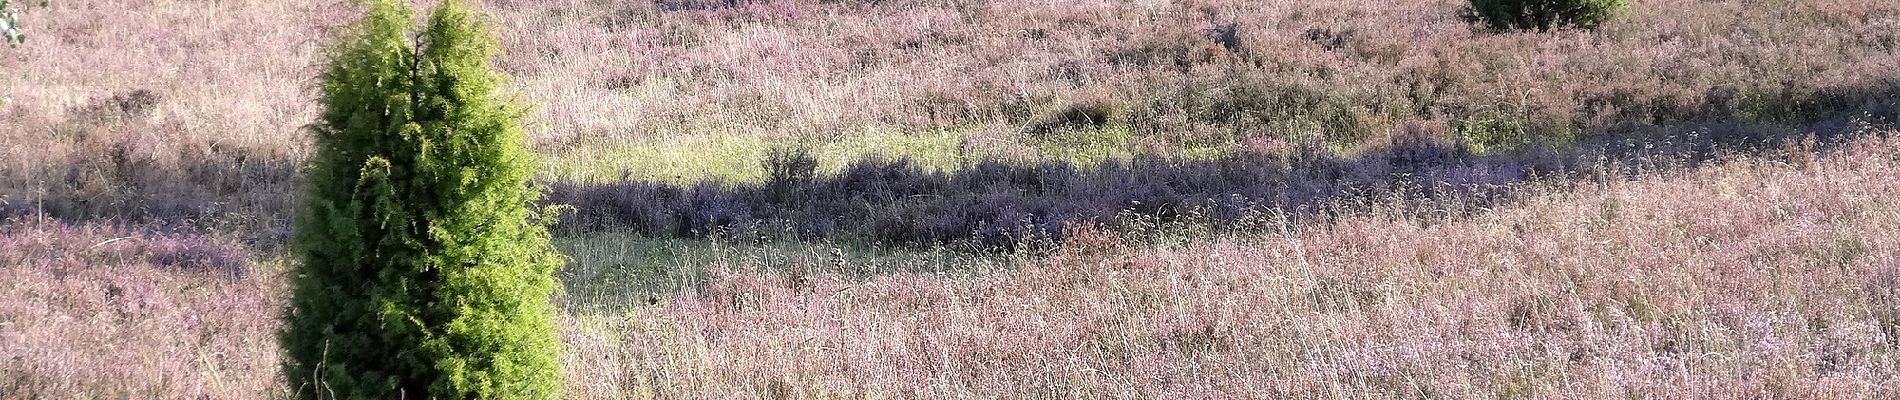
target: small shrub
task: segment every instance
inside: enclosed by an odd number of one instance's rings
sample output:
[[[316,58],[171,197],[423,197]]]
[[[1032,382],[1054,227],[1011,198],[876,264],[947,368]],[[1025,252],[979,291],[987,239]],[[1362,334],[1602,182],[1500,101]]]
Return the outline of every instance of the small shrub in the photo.
[[[1834,88],[1804,88],[1792,82],[1781,82],[1711,89],[1705,100],[1708,114],[1724,119],[1752,123],[1806,125],[1859,112],[1875,112],[1892,109],[1891,101],[1874,100],[1884,96],[1878,92],[1891,89],[1857,90]]]
[[[1451,127],[1456,139],[1469,151],[1482,154],[1496,154],[1525,150],[1535,147],[1546,148],[1573,143],[1581,137],[1580,128],[1571,122],[1520,114],[1491,112],[1453,122]]]
[[[1627,6],[1627,0],[1470,0],[1470,6],[1460,14],[1467,22],[1482,23],[1492,30],[1531,30],[1544,31],[1564,27],[1592,29],[1622,12]]]
[[[1243,41],[1240,32],[1240,28],[1238,22],[1227,22],[1229,23],[1220,24],[1206,31],[1209,39],[1218,44],[1229,53],[1238,53],[1242,51]]]
[[[285,352],[284,375],[296,398],[386,399],[401,398],[466,399],[558,399],[560,366],[552,318],[553,269],[562,263],[532,205],[541,195],[527,183],[535,165],[519,123],[521,108],[498,98],[503,79],[489,64],[496,46],[481,20],[451,0],[438,7],[420,32],[413,30],[409,9],[396,0],[372,2],[368,16],[334,49],[320,89],[325,108],[314,127],[317,151],[310,167],[306,211],[299,219],[295,245],[303,257],[292,277],[292,294],[281,339]]]
[[[1025,128],[1025,133],[1039,137],[1066,131],[1086,129],[1098,129],[1111,123],[1117,114],[1115,108],[1106,102],[1096,101],[1080,101],[1064,107],[1039,119]]]
[[[1336,51],[1345,48],[1357,39],[1357,31],[1352,28],[1348,28],[1337,30],[1326,28],[1311,28],[1303,33],[1302,38],[1308,41],[1318,45],[1329,51]]]
[[[771,149],[768,153],[764,165],[766,172],[766,192],[772,202],[783,205],[794,205],[815,177],[818,161],[808,150],[802,147],[783,147]]]
[[[1458,139],[1470,150],[1479,153],[1492,153],[1519,148],[1529,144],[1529,125],[1520,119],[1507,118],[1482,117],[1458,121],[1453,129]]]
[[[4,195],[0,195],[0,223],[5,223],[13,221],[25,221],[40,214],[33,206],[23,199],[19,199]]]

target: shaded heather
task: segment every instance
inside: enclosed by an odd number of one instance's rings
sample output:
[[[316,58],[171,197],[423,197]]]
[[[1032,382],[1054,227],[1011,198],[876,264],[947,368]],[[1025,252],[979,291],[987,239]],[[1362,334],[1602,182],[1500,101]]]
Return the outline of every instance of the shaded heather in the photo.
[[[810,170],[775,164],[799,161],[777,156],[765,167],[776,172],[760,184],[700,183],[686,188],[657,182],[626,181],[604,184],[553,182],[548,202],[575,206],[560,224],[568,232],[624,229],[655,237],[706,237],[768,232],[806,239],[854,239],[918,246],[971,242],[987,250],[1008,250],[1028,239],[1061,239],[1064,225],[1082,222],[1123,223],[1117,216],[1140,215],[1166,221],[1190,219],[1223,227],[1256,222],[1265,212],[1297,219],[1326,218],[1347,206],[1373,201],[1398,201],[1411,208],[1453,213],[1484,209],[1511,200],[1519,184],[1540,179],[1626,179],[1659,169],[1694,166],[1721,158],[1718,148],[1739,153],[1760,153],[1815,139],[1827,144],[1861,131],[1847,126],[1820,126],[1816,136],[1796,137],[1783,130],[1751,130],[1739,126],[1710,125],[1642,139],[1609,138],[1568,150],[1536,148],[1504,155],[1476,155],[1461,144],[1441,142],[1418,132],[1399,133],[1387,147],[1344,158],[1316,146],[1305,146],[1284,156],[1249,155],[1207,160],[1181,160],[1147,157],[1082,166],[1053,162],[1022,164],[986,160],[953,172],[927,170],[907,160],[865,160],[851,164],[834,176],[815,177],[781,172]]]

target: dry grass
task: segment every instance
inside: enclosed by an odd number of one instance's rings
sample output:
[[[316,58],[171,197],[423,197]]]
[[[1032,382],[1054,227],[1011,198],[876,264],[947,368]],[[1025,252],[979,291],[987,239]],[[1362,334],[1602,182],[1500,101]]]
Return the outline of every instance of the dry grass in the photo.
[[[720,274],[701,290],[647,304],[561,316],[571,398],[1256,398],[1280,396],[1346,398],[1436,397],[1571,398],[1884,398],[1900,395],[1900,245],[1900,181],[1900,141],[1870,138],[1813,161],[1734,160],[1699,171],[1536,196],[1527,205],[1468,220],[1418,224],[1420,216],[1371,213],[1324,225],[1300,226],[1268,239],[1216,240],[1171,250],[1130,248],[1108,234],[1079,235],[1070,251],[1019,269],[952,275],[899,272],[864,278],[826,272],[825,265]],[[0,300],[1,397],[261,398],[276,392],[271,341],[279,283],[268,272],[231,275],[161,264],[155,238],[93,246],[123,232],[17,223],[0,232],[0,272],[12,283]],[[722,270],[753,270],[742,261]]]
[[[1900,243],[1892,233],[1900,224],[1900,142],[1868,140],[1820,161],[1802,165],[1744,160],[1679,176],[1544,195],[1522,207],[1479,218],[1419,226],[1414,216],[1366,215],[1264,241],[1213,241],[1186,249],[1064,256],[1018,271],[969,278],[898,273],[857,282],[828,276],[740,273],[718,278],[703,292],[617,314],[575,316],[569,324],[570,395],[586,398],[1354,398],[1893,398],[1900,361]]]
[[[275,336],[283,292],[278,275],[251,261],[246,248],[227,241],[184,233],[165,233],[101,225],[71,226],[50,222],[6,222],[0,217],[0,283],[0,330],[0,398],[19,399],[254,399],[265,393],[262,389],[283,385],[275,373],[279,356]]]
[[[500,65],[517,77],[515,91],[534,106],[532,135],[568,179],[614,179],[625,169],[652,180],[687,174],[748,180],[759,160],[758,143],[780,140],[848,143],[857,136],[953,135],[878,151],[938,159],[1076,157],[1063,151],[1064,138],[1030,134],[1076,107],[1097,107],[1108,113],[1114,153],[1187,153],[1276,147],[1273,142],[1320,136],[1376,140],[1406,122],[1445,128],[1467,120],[1502,119],[1532,136],[1612,133],[1702,117],[1800,125],[1807,111],[1850,110],[1894,99],[1891,71],[1900,65],[1900,4],[1866,0],[1645,1],[1597,32],[1482,34],[1456,18],[1457,1],[1296,2],[1291,4],[1222,0],[1177,2],[881,1],[612,2],[588,0],[524,1],[492,0],[488,7],[497,18],[507,52]],[[139,159],[170,166],[214,146],[258,160],[302,160],[309,148],[301,128],[315,113],[310,90],[329,31],[354,15],[345,1],[191,1],[56,1],[25,20],[35,40],[0,54],[0,118],[13,127],[0,133],[6,189],[55,197],[84,178],[67,170],[121,142]],[[96,105],[144,89],[156,94],[155,103],[127,119]],[[722,153],[715,161],[695,155],[703,150]]]
[[[1134,136],[1117,151],[1180,153],[1206,146],[1229,150],[1254,142],[1321,136],[1375,139],[1407,121],[1442,126],[1468,119],[1523,119],[1529,135],[1595,134],[1695,118],[1768,119],[1805,116],[1764,114],[1837,101],[1855,102],[1867,90],[1888,96],[1900,6],[1871,1],[1648,1],[1599,31],[1483,35],[1455,17],[1460,1],[1303,2],[1294,4],[1228,1],[1158,2],[917,1],[859,2],[751,1],[732,6],[667,6],[668,2],[617,4],[572,0],[557,2],[495,2],[493,8],[515,32],[507,65],[520,76],[525,93],[548,106],[544,139],[556,149],[600,149],[657,138],[704,135],[787,137],[827,141],[872,132],[949,129],[965,135],[963,151],[980,156],[1013,158],[1051,156],[1035,127],[1078,107],[1097,107]],[[608,175],[626,163],[604,163],[596,173]]]
[[[1457,221],[1373,211],[1263,239],[1212,240],[1172,249],[1144,248],[1106,233],[1080,235],[1066,253],[1030,265],[974,274],[888,273],[865,278],[816,265],[714,276],[703,289],[611,311],[573,310],[561,317],[571,398],[1082,398],[1453,397],[1552,398],[1900,398],[1900,206],[1900,142],[1872,138],[1817,160],[1735,160],[1670,176],[1541,194],[1521,207]],[[1796,132],[1839,112],[1898,113],[1893,72],[1900,64],[1900,2],[1873,0],[1651,0],[1595,32],[1481,34],[1455,18],[1458,1],[821,1],[815,0],[703,1],[492,0],[518,95],[534,105],[532,136],[561,178],[750,179],[766,145],[782,140],[814,142],[839,161],[864,154],[868,142],[949,165],[976,158],[1081,158],[1130,153],[1196,154],[1293,148],[1292,141],[1332,138],[1344,153],[1377,144],[1397,125],[1485,145],[1638,132],[1678,122],[1717,122]],[[282,293],[276,264],[251,260],[287,235],[299,164],[310,150],[302,127],[314,118],[311,88],[329,31],[355,15],[341,0],[58,0],[25,16],[31,42],[0,54],[0,220],[0,270],[0,398],[268,398],[282,394],[274,338]],[[28,207],[83,223],[24,221],[5,213]],[[172,224],[208,227],[209,235],[154,230]],[[1534,137],[1469,136],[1481,126]],[[738,259],[721,270],[750,272],[763,267]],[[154,223],[145,227],[113,226],[111,219]]]

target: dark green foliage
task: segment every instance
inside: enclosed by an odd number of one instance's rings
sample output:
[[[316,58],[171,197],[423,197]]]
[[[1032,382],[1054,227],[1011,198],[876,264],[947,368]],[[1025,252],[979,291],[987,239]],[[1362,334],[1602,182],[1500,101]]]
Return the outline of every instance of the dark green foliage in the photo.
[[[495,95],[502,78],[487,66],[495,47],[482,21],[450,1],[436,10],[420,33],[411,31],[411,12],[395,0],[379,0],[333,51],[321,91],[326,107],[314,129],[317,151],[309,175],[309,191],[295,242],[303,261],[293,277],[293,295],[281,341],[287,354],[284,370],[297,399],[551,399],[559,396],[558,345],[552,327],[552,270],[561,263],[536,210],[528,208],[541,194],[528,185],[534,163],[517,122],[522,111]]]
[[[1492,30],[1532,30],[1545,31],[1562,27],[1573,27],[1592,29],[1618,14],[1627,7],[1627,0],[1471,0],[1469,8],[1465,9],[1460,15],[1468,21],[1482,23]]]

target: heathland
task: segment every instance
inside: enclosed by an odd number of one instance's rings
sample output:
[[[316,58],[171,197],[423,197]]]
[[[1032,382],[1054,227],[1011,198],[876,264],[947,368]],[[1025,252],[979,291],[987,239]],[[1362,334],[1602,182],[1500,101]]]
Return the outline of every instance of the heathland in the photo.
[[[1900,179],[1900,143],[1892,139],[1900,101],[1900,3],[1868,0],[1641,0],[1595,29],[1497,32],[1459,18],[1466,1],[699,1],[490,0],[509,95],[532,107],[525,120],[549,203],[569,205],[554,238],[568,258],[556,298],[569,398],[1887,398],[1900,393]],[[284,395],[277,342],[292,258],[285,249],[303,185],[324,50],[361,9],[347,0],[54,1],[21,14],[29,40],[0,56],[0,398],[268,398]]]

